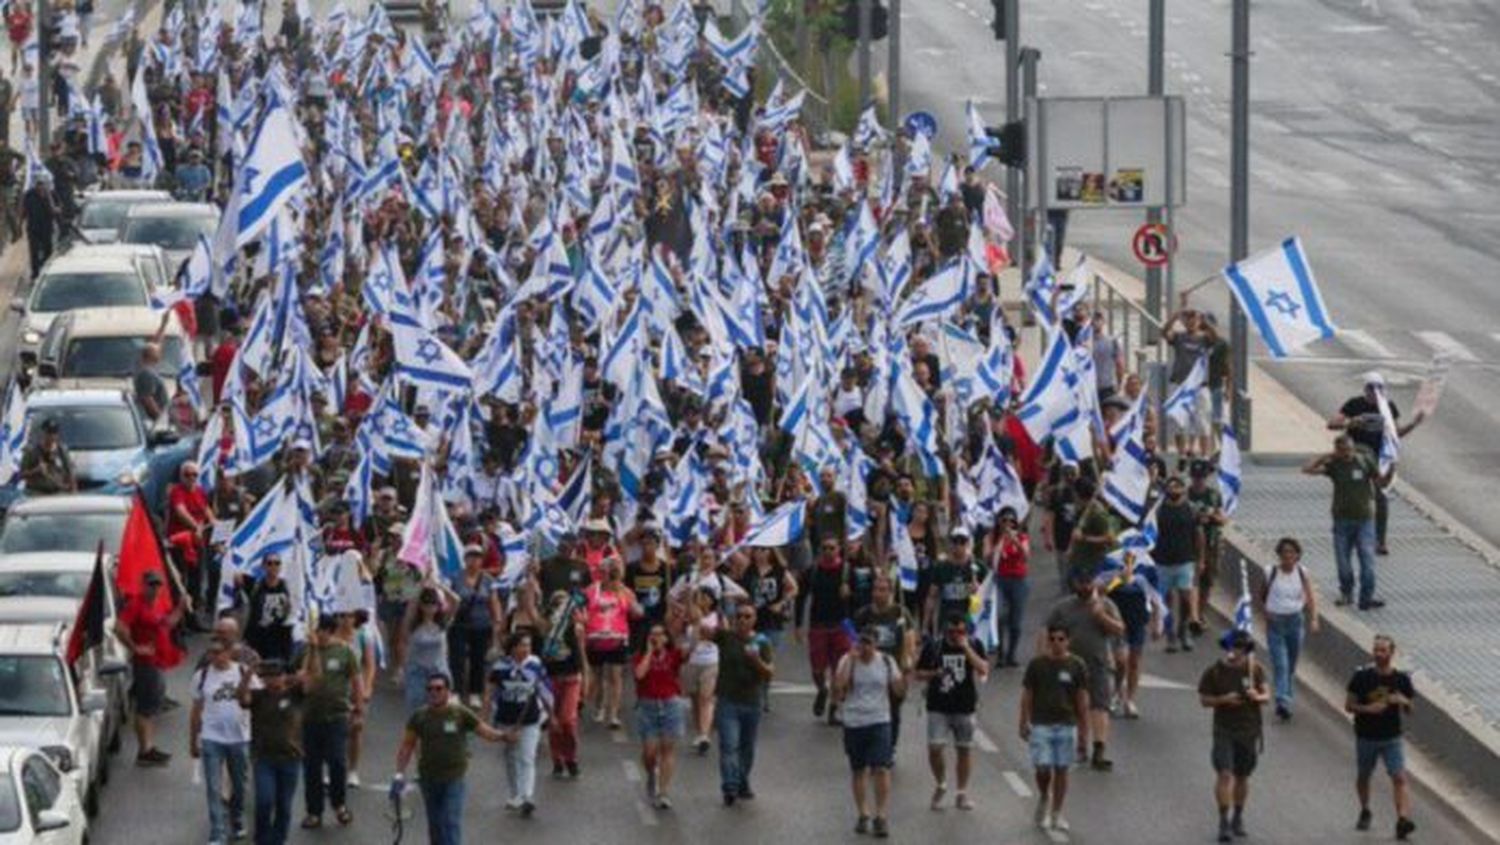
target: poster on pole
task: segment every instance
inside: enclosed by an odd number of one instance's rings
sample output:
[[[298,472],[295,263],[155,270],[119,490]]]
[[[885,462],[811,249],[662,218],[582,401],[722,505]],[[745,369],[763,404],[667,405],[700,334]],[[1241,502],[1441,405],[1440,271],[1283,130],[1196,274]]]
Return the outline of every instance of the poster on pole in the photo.
[[[1032,99],[1027,102],[1027,202],[1032,208],[1043,204],[1054,209],[1176,207],[1186,203],[1185,134],[1185,110],[1181,97],[1061,97]]]

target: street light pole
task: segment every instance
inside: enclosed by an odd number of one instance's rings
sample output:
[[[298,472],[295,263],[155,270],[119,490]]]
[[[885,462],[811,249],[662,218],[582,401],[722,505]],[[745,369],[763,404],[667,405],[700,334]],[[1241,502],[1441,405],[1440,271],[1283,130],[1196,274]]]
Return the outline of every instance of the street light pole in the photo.
[[[1230,262],[1240,261],[1248,255],[1249,229],[1249,151],[1250,17],[1250,0],[1234,0],[1231,51],[1232,73],[1231,196],[1230,209]],[[1233,418],[1241,449],[1251,449],[1250,400],[1248,393],[1248,340],[1246,316],[1236,300],[1231,300],[1230,341],[1233,354]]]
[[[1020,16],[1019,10],[1021,0],[1011,0],[1005,4],[1006,88],[1006,123],[1013,123],[1021,118]],[[1025,208],[1020,169],[1010,166],[1007,170],[1007,210],[1014,234],[1008,246],[1012,263],[1021,269],[1023,279],[1026,271],[1024,247]]]
[[[901,28],[901,0],[890,0],[888,19],[888,80],[889,84],[888,115],[888,123],[898,126],[901,119],[901,57],[900,50]]]
[[[50,19],[49,0],[36,0],[33,28],[37,39],[38,48],[37,67],[33,70],[37,74],[38,92],[40,106],[38,113],[38,126],[39,148],[36,155],[46,156],[50,145],[50,114],[52,107],[52,83],[50,70],[49,39],[43,29]]]
[[[861,111],[867,106],[871,97],[871,52],[872,30],[872,0],[858,0],[858,55],[859,101]]]
[[[1165,0],[1150,0],[1148,27],[1148,94],[1154,97],[1164,96],[1165,90]],[[1164,322],[1166,313],[1172,309],[1172,304],[1164,301],[1164,273],[1161,267],[1153,265],[1146,269],[1146,286],[1147,310],[1156,321]],[[1147,210],[1147,224],[1160,224],[1163,216],[1161,209],[1153,207]],[[1147,343],[1156,342],[1157,327],[1146,322],[1144,336]]]

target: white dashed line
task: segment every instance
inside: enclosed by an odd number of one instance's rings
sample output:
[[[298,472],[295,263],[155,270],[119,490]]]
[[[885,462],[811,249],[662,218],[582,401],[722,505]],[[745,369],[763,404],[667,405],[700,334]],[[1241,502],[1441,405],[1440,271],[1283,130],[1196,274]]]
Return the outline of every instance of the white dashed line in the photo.
[[[1391,350],[1366,331],[1357,329],[1342,329],[1337,334],[1337,338],[1363,357],[1386,359],[1393,359],[1398,356]]]
[[[621,761],[621,766],[627,781],[633,784],[637,784],[641,782],[643,778],[643,774],[637,762],[633,760],[628,759]]]
[[[989,736],[982,729],[976,726],[974,733],[974,739],[980,750],[986,753],[993,754],[999,753],[999,748]]]
[[[1029,799],[1034,796],[1034,792],[1026,782],[1017,772],[1010,770],[1006,770],[1002,772],[1002,777],[1013,792],[1019,797],[1023,799]]]
[[[1415,336],[1437,353],[1447,355],[1456,361],[1466,363],[1476,363],[1480,361],[1479,357],[1456,339],[1445,332],[1431,331],[1416,331]]]

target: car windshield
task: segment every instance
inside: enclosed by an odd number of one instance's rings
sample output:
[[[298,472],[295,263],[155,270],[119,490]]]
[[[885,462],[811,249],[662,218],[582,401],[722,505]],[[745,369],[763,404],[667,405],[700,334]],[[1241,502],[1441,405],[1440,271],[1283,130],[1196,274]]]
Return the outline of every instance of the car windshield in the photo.
[[[32,296],[30,308],[36,312],[53,313],[82,308],[113,306],[144,306],[149,302],[143,285],[136,275],[121,273],[56,273],[42,275]]]
[[[99,197],[87,200],[81,212],[80,229],[104,229],[117,230],[125,219],[131,206],[142,201]]]
[[[169,250],[190,250],[195,246],[199,234],[212,236],[216,227],[215,221],[206,216],[187,217],[139,217],[126,220],[121,240],[126,243],[154,244]]]
[[[68,683],[61,660],[51,655],[0,655],[0,716],[42,716],[51,717],[71,715]]]
[[[100,540],[104,542],[106,552],[117,553],[126,521],[125,512],[105,513],[65,513],[10,514],[0,530],[0,553],[11,554],[30,552],[94,552]]]
[[[18,597],[29,596],[82,599],[87,589],[91,573],[79,572],[44,572],[0,571],[0,597]]]
[[[143,437],[130,408],[123,405],[90,405],[67,407],[38,407],[31,410],[28,415],[31,431],[37,431],[42,421],[55,420],[59,423],[62,443],[73,451],[94,451],[136,448],[142,445]]]
[[[0,774],[0,833],[9,833],[19,830],[22,820],[19,797],[15,787],[15,779],[13,773],[8,770],[2,770]]]
[[[67,349],[60,375],[66,378],[124,378],[133,375],[140,359],[140,351],[149,339],[144,337],[87,337],[72,340]],[[180,337],[170,336],[163,339],[163,358],[156,371],[169,382],[175,380],[182,360],[182,345]]]

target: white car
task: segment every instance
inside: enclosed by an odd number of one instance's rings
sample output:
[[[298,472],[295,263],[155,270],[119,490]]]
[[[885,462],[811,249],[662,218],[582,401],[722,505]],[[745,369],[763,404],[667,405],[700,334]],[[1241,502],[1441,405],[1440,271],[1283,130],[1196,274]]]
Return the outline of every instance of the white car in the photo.
[[[121,224],[118,243],[155,244],[164,250],[168,259],[169,273],[174,276],[181,265],[192,253],[201,234],[212,240],[218,227],[221,213],[217,206],[207,203],[170,202],[139,204],[131,207]]]
[[[91,816],[97,811],[100,790],[108,776],[104,737],[104,719],[108,704],[107,691],[79,684],[63,658],[67,646],[65,626],[57,624],[0,624],[0,744],[30,746],[48,754],[63,772],[78,772],[85,811]]]
[[[81,845],[88,841],[88,819],[83,807],[78,779],[73,774],[60,772],[48,756],[30,747],[0,744],[0,845]]]
[[[46,552],[0,555],[0,624],[35,623],[73,625],[92,578],[95,552]],[[106,690],[109,706],[105,713],[105,739],[107,750],[116,752],[129,722],[130,653],[115,631],[117,599],[113,583],[114,559],[107,554],[104,560],[104,640],[101,646],[84,655],[79,671],[88,678],[91,686]]]
[[[121,255],[66,254],[55,257],[44,265],[27,295],[18,295],[11,301],[11,310],[21,316],[17,355],[20,367],[29,377],[29,369],[35,365],[38,347],[57,315],[76,309],[115,306],[148,307],[151,300],[150,284],[143,269],[129,257]]]
[[[124,220],[131,206],[151,202],[170,202],[172,198],[169,192],[158,190],[109,190],[93,192],[85,195],[78,219],[78,227],[83,242],[95,244],[113,243],[117,239],[120,225]]]
[[[28,552],[94,552],[100,539],[104,541],[106,554],[117,555],[132,502],[131,497],[96,494],[66,494],[38,497],[19,501],[6,512],[4,524],[0,526],[0,554],[11,555]]]

